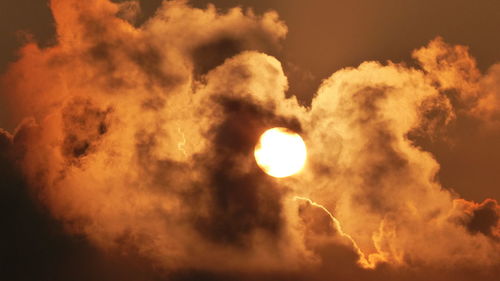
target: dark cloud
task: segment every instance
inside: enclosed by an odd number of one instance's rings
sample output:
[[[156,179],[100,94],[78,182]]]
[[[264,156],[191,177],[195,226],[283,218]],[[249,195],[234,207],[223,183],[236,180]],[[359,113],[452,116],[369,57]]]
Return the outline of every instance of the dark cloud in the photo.
[[[111,108],[101,109],[92,104],[90,100],[81,98],[77,98],[70,102],[63,110],[62,115],[65,134],[64,142],[62,148],[63,154],[71,161],[77,160],[95,150],[98,143],[108,130],[109,124],[109,115],[112,110]]]
[[[196,74],[201,75],[206,74],[210,70],[219,65],[223,63],[225,59],[229,58],[243,51],[242,43],[235,39],[227,37],[225,39],[224,37],[217,40],[201,45],[197,47],[193,51],[193,57],[194,69]]]
[[[40,194],[35,190],[31,189],[25,180],[19,166],[21,158],[14,153],[21,150],[15,148],[23,144],[13,140],[23,138],[19,135],[12,136],[5,132],[0,130],[0,173],[1,177],[0,190],[0,219],[2,223],[0,234],[0,273],[3,280],[89,280],[100,276],[94,267],[102,265],[103,260],[99,251],[82,235],[69,235],[64,229],[63,223],[53,218],[47,208],[41,204],[38,198]],[[17,132],[22,132],[26,128],[19,128]]]
[[[380,109],[380,105],[387,96],[387,92],[392,89],[383,87],[377,88],[369,88],[371,87],[354,92],[351,100],[355,103],[349,104],[341,105],[346,114],[355,114],[361,112],[353,122],[351,126],[361,126],[366,132],[366,143],[363,148],[362,158],[365,164],[362,168],[362,185],[358,194],[354,195],[355,199],[362,205],[376,210],[393,211],[397,210],[397,204],[393,204],[393,200],[387,200],[386,196],[393,193],[393,187],[398,186],[395,182],[387,184],[387,182],[397,177],[408,173],[408,161],[404,155],[396,150],[397,137],[391,129],[389,123],[381,115],[383,111]],[[380,190],[385,187],[388,190]]]
[[[491,199],[484,202],[477,208],[473,212],[472,216],[470,220],[466,225],[469,231],[473,233],[477,233],[479,232],[485,235],[494,237],[497,236],[494,232],[498,232],[497,228],[498,228],[500,216],[499,212],[499,208],[496,201]]]
[[[223,121],[210,130],[210,134],[213,134],[213,148],[211,149],[208,162],[202,165],[210,167],[207,171],[211,198],[208,217],[197,224],[213,240],[223,243],[242,245],[247,241],[247,236],[257,230],[263,231],[279,238],[283,226],[282,201],[283,193],[287,191],[276,184],[258,168],[253,158],[254,147],[262,133],[267,129],[274,127],[286,127],[300,132],[300,124],[297,119],[277,116],[272,109],[267,109],[249,100],[229,98],[222,96],[216,98],[224,113]]]
[[[496,200],[491,199],[487,199],[479,204],[475,204],[462,200],[458,201],[464,208],[465,216],[460,218],[460,222],[465,226],[467,230],[473,234],[482,234],[486,236],[490,237],[496,240],[500,240],[500,207]]]

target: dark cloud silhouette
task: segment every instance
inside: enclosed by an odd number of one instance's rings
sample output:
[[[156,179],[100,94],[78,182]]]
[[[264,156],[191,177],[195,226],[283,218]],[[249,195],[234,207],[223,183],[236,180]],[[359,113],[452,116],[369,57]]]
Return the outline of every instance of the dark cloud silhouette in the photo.
[[[229,98],[222,96],[216,98],[224,113],[223,121],[210,130],[213,135],[213,147],[209,156],[209,160],[202,164],[210,169],[207,170],[211,200],[209,214],[207,218],[199,222],[199,227],[213,239],[225,243],[243,245],[248,240],[246,236],[257,229],[269,233],[278,239],[282,230],[282,197],[286,189],[278,186],[258,168],[253,158],[254,147],[262,133],[267,129],[273,127],[286,127],[300,132],[300,124],[297,119],[280,116],[276,116],[272,108],[268,109],[249,100]],[[250,167],[242,171],[241,166]]]
[[[223,63],[225,59],[229,58],[243,51],[242,43],[237,40],[230,38],[221,38],[214,41],[197,47],[193,52],[193,60],[195,68],[195,72],[199,75],[206,74],[210,70]]]
[[[108,116],[111,112],[111,108],[104,109],[102,110],[92,105],[91,100],[79,99],[77,98],[66,106],[62,113],[64,128],[66,135],[64,139],[64,143],[61,151],[68,157],[70,161],[84,156],[94,150],[100,139],[107,132],[109,124],[109,120]]]
[[[464,209],[464,215],[459,219],[460,223],[464,225],[467,229],[467,230],[473,234],[482,234],[496,240],[500,239],[500,208],[496,200],[491,199],[487,199],[479,204],[470,203],[464,200],[459,200],[458,202]]]
[[[113,280],[119,280],[118,274],[118,268],[113,268],[110,263],[106,261],[105,255],[89,242],[84,235],[70,235],[65,230],[64,223],[53,218],[48,209],[39,201],[40,193],[29,187],[20,168],[20,155],[15,153],[22,151],[21,133],[28,128],[19,127],[14,137],[5,131],[0,131],[0,172],[2,179],[0,186],[1,203],[0,208],[0,216],[2,223],[2,231],[0,231],[1,248],[0,259],[0,273],[3,280],[91,280],[109,277]]]

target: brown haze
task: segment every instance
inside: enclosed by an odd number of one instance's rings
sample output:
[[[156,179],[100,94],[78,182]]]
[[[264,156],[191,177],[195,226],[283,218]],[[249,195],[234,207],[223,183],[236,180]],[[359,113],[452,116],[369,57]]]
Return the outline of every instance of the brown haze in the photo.
[[[192,8],[184,1],[165,1],[154,16],[141,25],[133,24],[140,10],[136,2],[113,3],[103,0],[53,0],[49,3],[56,22],[57,45],[41,49],[34,41],[21,48],[19,60],[10,65],[1,79],[1,91],[12,113],[10,118],[21,123],[14,132],[0,131],[1,170],[5,181],[27,189],[68,237],[77,237],[105,256],[107,266],[136,273],[118,277],[122,280],[497,280],[500,275],[500,207],[494,198],[472,203],[438,181],[440,165],[432,151],[441,146],[470,146],[475,140],[497,135],[500,128],[500,64],[493,64],[483,75],[466,46],[449,45],[440,36],[411,53],[418,68],[399,63],[367,61],[356,67],[342,68],[323,81],[309,107],[300,104],[294,96],[286,97],[288,82],[279,60],[265,53],[277,51],[288,30],[275,11],[262,14],[236,8],[221,13],[213,5],[203,9]],[[307,144],[309,159],[303,172],[283,180],[269,177],[258,168],[253,158],[253,148],[262,131],[275,126],[291,128],[301,134]],[[67,269],[67,276],[80,275],[78,266]],[[118,266],[108,259],[126,259]],[[6,269],[8,274],[20,274],[17,269]],[[475,130],[458,130],[460,126]]]

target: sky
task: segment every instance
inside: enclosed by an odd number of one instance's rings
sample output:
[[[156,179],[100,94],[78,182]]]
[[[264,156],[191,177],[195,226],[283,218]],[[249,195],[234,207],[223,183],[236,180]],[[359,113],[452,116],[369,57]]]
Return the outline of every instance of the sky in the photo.
[[[500,273],[500,167],[500,36],[500,2],[492,0],[470,1],[195,1],[21,0],[0,3],[0,161],[2,230],[0,280],[333,280],[498,280]],[[303,136],[309,154],[305,168],[297,174],[280,180],[265,174],[256,164],[252,153],[260,135],[271,127],[285,127]]]

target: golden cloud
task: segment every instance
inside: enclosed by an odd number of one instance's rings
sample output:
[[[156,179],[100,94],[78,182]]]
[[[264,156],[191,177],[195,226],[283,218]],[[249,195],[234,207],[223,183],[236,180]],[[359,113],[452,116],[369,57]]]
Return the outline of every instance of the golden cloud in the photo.
[[[358,66],[339,70],[323,82],[309,107],[301,106],[295,97],[286,96],[288,82],[280,62],[265,52],[278,48],[288,29],[274,11],[259,15],[236,7],[222,14],[213,5],[204,10],[192,8],[184,1],[166,1],[151,19],[136,28],[131,22],[138,9],[131,3],[118,4],[105,1],[51,0],[51,7],[56,21],[58,44],[42,49],[34,43],[23,46],[20,60],[10,66],[0,83],[19,119],[31,118],[12,135],[1,130],[3,150],[14,151],[32,190],[69,233],[84,236],[101,250],[116,253],[130,253],[145,259],[163,272],[199,270],[221,274],[241,274],[249,279],[262,277],[268,272],[294,279],[358,276],[361,280],[403,272],[409,268],[441,268],[452,271],[454,267],[498,268],[500,259],[499,210],[497,202],[491,199],[481,203],[465,201],[441,185],[435,178],[440,167],[434,156],[415,141],[416,137],[431,138],[452,123],[458,115],[465,114],[491,127],[497,114],[499,65],[495,65],[483,76],[465,46],[449,46],[439,37],[412,54],[421,65],[418,69],[395,63],[365,62]],[[252,156],[255,145],[262,131],[275,126],[290,128],[301,134],[308,147],[308,164],[298,176],[278,180],[267,176],[257,166]]]

